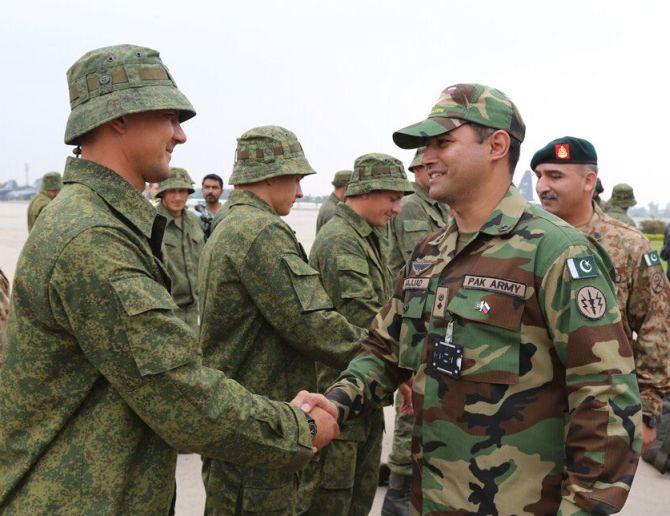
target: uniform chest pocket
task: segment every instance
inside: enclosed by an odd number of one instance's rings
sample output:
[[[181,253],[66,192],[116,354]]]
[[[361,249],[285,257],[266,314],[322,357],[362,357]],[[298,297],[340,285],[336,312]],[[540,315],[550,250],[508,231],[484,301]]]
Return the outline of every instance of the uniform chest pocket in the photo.
[[[282,255],[282,260],[286,264],[293,289],[300,303],[303,312],[307,312],[333,308],[332,302],[325,291],[320,280],[319,273],[310,266],[297,255],[291,254]]]
[[[463,380],[487,383],[506,384],[514,384],[518,382],[519,376],[520,335],[521,321],[525,302],[522,298],[479,290],[460,289],[457,295],[449,302],[447,309],[451,315],[453,323],[452,341],[463,347],[463,357],[460,376]]]
[[[341,299],[351,299],[374,298],[374,292],[369,277],[369,267],[367,261],[363,258],[353,255],[338,255],[336,258],[336,265],[338,273],[338,281]]]
[[[166,234],[163,239],[163,245],[168,247],[171,248],[177,248],[182,243],[173,235],[168,235]]]
[[[402,324],[400,333],[399,362],[400,367],[414,371],[417,371],[420,364],[421,354],[426,335],[426,322],[424,318],[424,311],[428,298],[431,294],[427,287],[428,281],[426,278],[424,286],[421,277],[406,281],[413,281],[417,282],[412,286],[423,287],[422,289],[409,289],[405,290],[402,307]]]

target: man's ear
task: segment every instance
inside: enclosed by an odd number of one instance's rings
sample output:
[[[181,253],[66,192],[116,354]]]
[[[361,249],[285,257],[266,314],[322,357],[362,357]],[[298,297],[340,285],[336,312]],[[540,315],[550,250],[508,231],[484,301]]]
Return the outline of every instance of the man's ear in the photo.
[[[489,139],[490,150],[491,158],[495,161],[502,159],[507,155],[510,145],[510,136],[505,130],[498,130],[493,133]]]
[[[588,192],[593,192],[595,188],[597,180],[597,173],[592,170],[587,170],[584,175],[584,179],[585,181],[584,186],[584,190]]]
[[[128,129],[128,120],[126,116],[122,116],[115,119],[107,123],[107,124],[111,130],[118,134],[125,134]]]

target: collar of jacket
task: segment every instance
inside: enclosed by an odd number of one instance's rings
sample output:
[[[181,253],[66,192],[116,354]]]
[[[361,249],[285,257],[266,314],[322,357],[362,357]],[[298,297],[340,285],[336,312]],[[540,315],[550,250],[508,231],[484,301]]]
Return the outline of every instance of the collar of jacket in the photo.
[[[480,228],[478,232],[493,236],[498,236],[510,233],[518,223],[527,206],[527,202],[519,192],[514,185],[510,185],[505,195],[489,216],[488,220]],[[453,233],[458,232],[455,217],[452,217],[447,231],[439,235],[432,243],[437,243]]]
[[[413,181],[412,185],[417,196],[422,200],[432,205],[436,205],[440,202],[438,200],[430,198],[428,194],[428,190],[425,189],[417,183]]]
[[[590,220],[584,225],[577,228],[583,233],[592,237],[597,241],[602,240],[602,234],[599,228],[599,223],[605,219],[612,219],[608,217],[596,203],[592,201],[593,210],[594,210],[593,214]]]
[[[175,219],[165,207],[161,201],[156,205],[156,209],[157,213],[161,215],[167,219],[167,224],[174,223]],[[186,207],[182,211],[182,226],[185,227],[186,221]]]
[[[369,224],[359,215],[343,202],[341,202],[336,206],[335,215],[343,218],[346,222],[352,226],[361,237],[365,238],[374,232],[374,228]]]
[[[154,222],[157,214],[155,209],[148,200],[127,181],[112,170],[97,163],[79,158],[67,157],[63,178],[63,184],[74,183],[83,184],[91,189],[116,211],[118,212],[149,239],[151,239]]]
[[[229,196],[226,204],[228,205],[229,209],[236,205],[249,205],[257,208],[272,214],[277,215],[276,211],[267,203],[252,192],[241,189],[234,189]]]

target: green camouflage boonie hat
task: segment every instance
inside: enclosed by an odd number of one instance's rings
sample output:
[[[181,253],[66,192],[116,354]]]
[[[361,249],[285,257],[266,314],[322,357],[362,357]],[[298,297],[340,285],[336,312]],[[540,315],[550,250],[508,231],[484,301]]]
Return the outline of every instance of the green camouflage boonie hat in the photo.
[[[164,191],[176,189],[185,189],[189,191],[189,195],[195,192],[193,185],[194,183],[187,171],[185,169],[176,167],[171,167],[171,173],[170,177],[164,180],[159,183],[159,188],[156,194],[156,197],[161,197]]]
[[[50,190],[60,190],[62,187],[62,183],[61,174],[57,172],[48,172],[43,175],[41,184],[41,188],[43,191]]]
[[[633,189],[630,185],[626,184],[618,184],[613,187],[611,199],[607,203],[614,205],[624,208],[628,208],[636,205],[637,203],[634,194]]]
[[[408,166],[409,170],[413,172],[414,168],[421,166],[423,166],[422,159],[424,152],[425,154],[426,147],[419,147],[416,151],[415,155],[409,167]]]
[[[525,135],[525,125],[518,110],[512,101],[502,91],[480,84],[456,84],[445,89],[429,114],[427,119],[399,130],[393,134],[393,140],[399,147],[407,149],[416,148],[426,144],[426,138],[443,134],[469,122],[475,123],[488,127],[505,130],[513,137],[521,142]]]
[[[401,161],[389,155],[378,153],[371,153],[360,156],[355,160],[353,173],[346,190],[345,197],[351,197],[381,190],[397,191],[409,194],[414,192],[411,183],[408,181]]]
[[[274,177],[289,175],[310,175],[316,173],[306,159],[302,148],[295,134],[287,129],[277,126],[261,126],[245,132],[237,140],[236,156],[232,174],[228,181],[230,185],[255,183]]]
[[[351,178],[352,172],[351,170],[342,170],[335,173],[334,178],[331,184],[335,187],[342,187],[347,186]]]
[[[124,115],[149,111],[172,109],[179,111],[179,121],[184,122],[195,115],[195,111],[190,103],[178,89],[174,80],[162,62],[157,51],[147,48],[131,45],[118,45],[94,50],[87,53],[74,63],[67,73],[71,110],[65,133],[65,144],[77,145],[81,136],[105,123]]]

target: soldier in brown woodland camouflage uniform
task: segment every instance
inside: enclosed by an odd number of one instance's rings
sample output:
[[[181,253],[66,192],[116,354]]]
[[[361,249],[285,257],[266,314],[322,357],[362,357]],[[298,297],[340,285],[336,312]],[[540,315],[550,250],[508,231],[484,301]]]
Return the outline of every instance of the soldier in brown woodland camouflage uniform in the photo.
[[[622,312],[624,328],[634,350],[637,377],[641,395],[643,414],[643,452],[654,442],[663,396],[669,392],[670,382],[667,370],[670,339],[670,287],[664,274],[658,254],[653,250],[649,241],[640,231],[605,214],[592,199],[598,173],[596,149],[585,139],[566,136],[550,142],[533,156],[531,166],[538,178],[536,189],[543,207],[548,211],[558,216],[598,242],[608,253],[614,266],[617,299]]]

